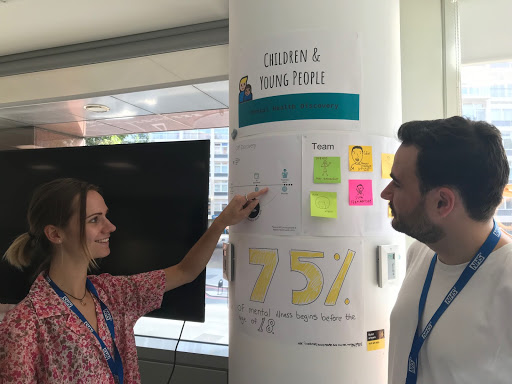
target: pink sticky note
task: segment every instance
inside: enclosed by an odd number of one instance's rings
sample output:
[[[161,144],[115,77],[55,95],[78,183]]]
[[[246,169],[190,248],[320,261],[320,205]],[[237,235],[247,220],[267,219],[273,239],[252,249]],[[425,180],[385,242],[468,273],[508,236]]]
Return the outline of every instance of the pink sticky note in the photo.
[[[349,180],[349,206],[368,206],[373,205],[372,180]]]

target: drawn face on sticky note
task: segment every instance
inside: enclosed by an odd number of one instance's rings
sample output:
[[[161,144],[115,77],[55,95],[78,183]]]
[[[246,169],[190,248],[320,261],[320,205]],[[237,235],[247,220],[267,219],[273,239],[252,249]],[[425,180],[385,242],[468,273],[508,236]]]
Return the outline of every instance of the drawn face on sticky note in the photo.
[[[373,205],[372,180],[349,180],[349,205],[354,206],[366,206]]]
[[[354,145],[349,147],[349,171],[356,172],[373,172],[372,146],[364,146]]]
[[[310,192],[311,208],[311,216],[319,217],[332,218],[337,218],[337,192]]]

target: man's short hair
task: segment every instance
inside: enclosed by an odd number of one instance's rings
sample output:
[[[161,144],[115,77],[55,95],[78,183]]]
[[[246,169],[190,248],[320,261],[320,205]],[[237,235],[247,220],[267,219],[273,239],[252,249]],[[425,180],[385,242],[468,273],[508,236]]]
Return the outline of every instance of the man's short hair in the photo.
[[[444,186],[451,187],[457,190],[470,217],[477,221],[486,221],[493,217],[496,209],[501,204],[504,188],[508,182],[510,170],[500,131],[494,126],[484,121],[473,121],[459,116],[455,116],[450,118],[426,121],[413,121],[405,123],[398,129],[398,138],[406,145],[414,145],[418,150],[416,172],[419,182],[421,194],[424,194],[434,188]]]

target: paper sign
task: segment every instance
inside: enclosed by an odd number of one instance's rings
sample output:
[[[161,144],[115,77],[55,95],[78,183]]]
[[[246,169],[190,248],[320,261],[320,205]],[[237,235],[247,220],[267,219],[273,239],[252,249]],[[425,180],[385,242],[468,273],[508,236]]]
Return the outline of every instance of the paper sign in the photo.
[[[372,146],[368,146],[350,145],[349,148],[349,171],[354,172],[373,172]]]
[[[339,183],[341,182],[340,161],[340,157],[314,157],[314,183],[317,184],[321,183],[330,184]]]
[[[337,192],[314,192],[310,192],[311,208],[311,216],[331,218],[337,218]]]
[[[349,180],[349,205],[354,206],[368,206],[373,205],[372,180]]]
[[[385,179],[391,179],[390,175],[394,159],[394,154],[381,153],[382,171],[382,178]]]

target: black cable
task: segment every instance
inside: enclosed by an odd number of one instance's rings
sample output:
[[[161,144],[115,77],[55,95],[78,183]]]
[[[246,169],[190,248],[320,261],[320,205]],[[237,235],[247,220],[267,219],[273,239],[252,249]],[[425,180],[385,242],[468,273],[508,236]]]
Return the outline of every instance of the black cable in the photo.
[[[167,384],[169,384],[170,383],[176,366],[176,362],[177,350],[179,342],[180,342],[183,331],[186,321],[183,321],[183,323],[180,334],[179,335],[174,352],[174,356],[173,367],[169,378]]]

